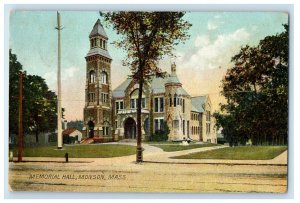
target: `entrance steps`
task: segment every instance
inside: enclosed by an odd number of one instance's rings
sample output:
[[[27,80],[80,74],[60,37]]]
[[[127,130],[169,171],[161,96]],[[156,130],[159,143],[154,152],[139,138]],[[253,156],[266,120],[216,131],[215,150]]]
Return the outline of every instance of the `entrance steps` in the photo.
[[[94,143],[94,142],[93,138],[84,138],[86,139],[81,140],[80,144],[89,144]]]

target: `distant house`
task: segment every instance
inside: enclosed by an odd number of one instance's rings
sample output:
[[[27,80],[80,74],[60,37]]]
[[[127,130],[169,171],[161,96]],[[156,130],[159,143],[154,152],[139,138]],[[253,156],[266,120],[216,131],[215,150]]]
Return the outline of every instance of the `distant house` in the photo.
[[[82,133],[78,130],[74,128],[69,128],[65,129],[62,133],[64,138],[64,143],[69,143],[69,138],[73,139],[74,141],[78,141],[80,142],[82,137]]]

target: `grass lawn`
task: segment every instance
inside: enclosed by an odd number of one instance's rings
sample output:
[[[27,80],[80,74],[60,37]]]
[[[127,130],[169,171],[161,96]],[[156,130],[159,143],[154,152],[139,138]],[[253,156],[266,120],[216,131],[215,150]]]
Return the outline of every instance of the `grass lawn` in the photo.
[[[242,146],[240,147],[232,147],[217,149],[202,152],[187,154],[189,155],[185,155],[174,157],[171,158],[182,159],[217,159],[238,160],[267,160],[275,158],[277,156],[286,150],[287,150],[287,146]]]
[[[57,150],[57,147],[55,146],[40,147],[26,148],[23,151],[23,156],[26,157],[64,157],[65,153],[68,153],[70,158],[100,158],[117,157],[131,155],[136,153],[136,147],[134,146],[123,145],[111,144],[98,144],[94,145],[92,144],[90,145],[81,145],[67,146],[63,146],[63,150]],[[17,156],[17,149],[13,149],[14,155],[15,156]]]
[[[176,151],[186,150],[191,149],[200,148],[204,147],[217,146],[217,144],[208,143],[202,144],[190,144],[186,146],[182,145],[181,145],[178,143],[174,144],[157,145],[153,144],[152,146],[153,146],[163,149],[163,151],[169,152]]]

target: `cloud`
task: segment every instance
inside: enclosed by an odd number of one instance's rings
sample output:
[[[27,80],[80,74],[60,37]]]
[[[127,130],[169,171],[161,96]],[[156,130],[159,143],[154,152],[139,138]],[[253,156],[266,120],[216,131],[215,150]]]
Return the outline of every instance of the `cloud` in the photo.
[[[214,17],[214,18],[208,21],[207,26],[208,30],[213,30],[217,29],[220,25],[224,23],[224,22],[220,20],[221,18],[221,16],[217,15],[215,16]]]
[[[192,53],[187,53],[183,56],[183,60],[178,61],[182,66],[187,68],[191,68],[195,70],[208,69],[218,68],[220,66],[229,66],[231,57],[238,52],[242,44],[246,44],[249,39],[250,35],[243,27],[231,33],[219,35],[214,41],[209,40],[209,35],[200,35],[196,37],[195,44],[196,49]]]
[[[210,42],[209,36],[207,35],[198,35],[196,38],[195,42],[195,46],[198,47],[205,46],[209,44]]]
[[[79,70],[79,68],[75,67],[70,67],[66,69],[63,71],[64,75],[63,73],[63,78],[67,78],[66,79],[70,77],[70,78],[74,77]]]
[[[209,21],[207,25],[208,30],[215,30],[218,26],[217,22]]]

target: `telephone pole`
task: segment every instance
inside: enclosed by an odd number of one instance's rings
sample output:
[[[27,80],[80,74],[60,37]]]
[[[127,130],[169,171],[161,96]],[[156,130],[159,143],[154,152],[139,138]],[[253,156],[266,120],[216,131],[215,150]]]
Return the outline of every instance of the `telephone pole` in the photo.
[[[18,162],[22,162],[23,144],[23,121],[22,117],[23,107],[23,80],[25,76],[25,72],[20,72],[19,75],[19,135],[18,152]]]
[[[56,28],[58,32],[58,60],[57,79],[57,90],[58,94],[57,99],[57,114],[58,118],[57,123],[57,147],[58,149],[62,149],[62,117],[61,98],[61,55],[60,36],[60,32],[62,29],[60,22],[60,14],[61,13],[57,12],[57,26]]]

